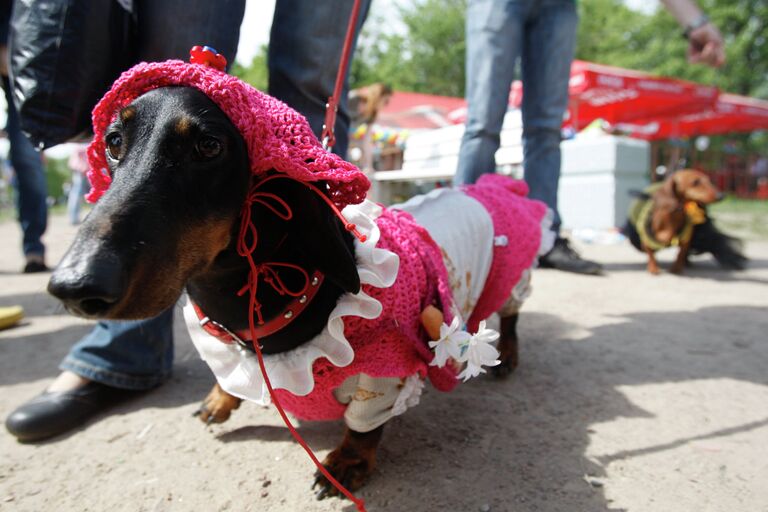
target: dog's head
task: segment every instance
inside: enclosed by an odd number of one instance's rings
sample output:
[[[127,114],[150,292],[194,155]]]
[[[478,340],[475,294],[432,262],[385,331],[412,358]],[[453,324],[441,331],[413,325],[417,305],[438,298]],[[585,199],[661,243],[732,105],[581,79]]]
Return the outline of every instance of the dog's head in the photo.
[[[121,110],[106,132],[106,158],[112,180],[110,187],[82,224],[72,245],[54,272],[48,286],[49,292],[61,299],[71,312],[87,317],[138,318],[156,315],[176,300],[189,277],[206,268],[230,244],[232,228],[246,193],[249,179],[248,157],[244,141],[226,115],[202,93],[192,88],[159,88],[143,95]]]
[[[721,193],[706,174],[700,171],[685,169],[676,172],[666,179],[662,189],[671,196],[675,197],[681,202],[693,201],[703,206],[717,201],[723,197]]]
[[[242,135],[223,111],[201,91],[189,87],[164,87],[144,93],[120,111],[104,134],[106,159],[111,179],[109,187],[81,226],[72,245],[52,275],[48,288],[72,313],[91,318],[130,319],[145,318],[157,315],[176,301],[188,281],[222,265],[245,264],[240,257],[233,263],[234,248],[239,226],[239,217],[251,178],[248,151]],[[306,253],[316,251],[317,267],[346,291],[358,291],[359,283],[348,234],[316,194],[296,180],[275,180],[269,191],[296,208],[291,222],[276,223],[274,215],[254,208],[254,218],[262,245],[285,238],[285,231],[294,230],[306,243]]]

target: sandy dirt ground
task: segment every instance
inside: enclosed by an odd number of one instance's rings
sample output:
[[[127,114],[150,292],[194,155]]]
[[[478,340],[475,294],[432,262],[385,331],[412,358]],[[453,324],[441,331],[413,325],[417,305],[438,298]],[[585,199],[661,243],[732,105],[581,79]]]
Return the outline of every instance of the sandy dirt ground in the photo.
[[[585,255],[606,263],[606,277],[588,277],[543,270],[534,275],[535,290],[520,319],[522,367],[507,381],[479,378],[446,395],[429,389],[419,406],[387,425],[380,451],[380,467],[361,493],[371,511],[501,511],[768,512],[768,244],[756,240],[747,247],[753,266],[744,273],[724,273],[704,258],[686,277],[646,275],[643,256],[627,245],[581,247]],[[273,410],[245,403],[227,423],[207,428],[191,416],[213,381],[177,317],[174,377],[161,388],[120,406],[75,431],[41,444],[22,445],[0,428],[0,511],[354,511],[349,503],[334,499],[317,502],[310,491],[313,467]],[[0,225],[0,305],[21,303],[28,315],[23,326],[0,332],[0,417],[44,389],[70,345],[90,328],[86,322],[67,316],[44,289],[48,275],[20,275],[18,226],[9,221]],[[321,457],[341,439],[342,423],[300,423],[300,431]],[[74,231],[60,218],[53,218],[47,239],[52,263],[60,257]],[[660,259],[668,264],[674,255],[664,252]]]

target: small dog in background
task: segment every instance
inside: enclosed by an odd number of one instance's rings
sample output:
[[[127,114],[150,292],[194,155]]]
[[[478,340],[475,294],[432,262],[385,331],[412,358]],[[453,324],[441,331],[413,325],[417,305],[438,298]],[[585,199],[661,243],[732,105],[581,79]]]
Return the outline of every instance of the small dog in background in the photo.
[[[670,269],[672,273],[681,274],[688,263],[688,255],[693,254],[711,253],[721,267],[734,270],[744,270],[748,259],[743,255],[741,241],[723,233],[716,228],[707,213],[706,206],[721,199],[722,194],[704,172],[686,169],[675,172],[659,184],[654,184],[639,194],[630,207],[629,216],[624,232],[635,247],[648,255],[648,272],[659,275],[660,271],[654,252],[668,247],[679,246],[677,258]]]

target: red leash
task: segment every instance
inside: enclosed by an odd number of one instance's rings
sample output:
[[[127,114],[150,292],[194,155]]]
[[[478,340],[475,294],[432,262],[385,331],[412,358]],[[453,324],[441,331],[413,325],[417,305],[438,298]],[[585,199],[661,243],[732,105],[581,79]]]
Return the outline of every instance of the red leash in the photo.
[[[258,243],[258,232],[251,218],[251,204],[257,201],[269,207],[274,213],[282,218],[290,218],[294,215],[290,207],[284,201],[274,194],[256,192],[257,188],[265,183],[277,179],[292,179],[286,176],[272,175],[259,182],[252,190],[247,199],[241,215],[240,224],[240,234],[238,238],[237,251],[242,257],[246,258],[251,269],[246,286],[237,295],[247,291],[249,296],[248,317],[248,326],[251,336],[251,341],[259,363],[259,367],[273,404],[296,441],[304,450],[320,472],[346,497],[357,507],[358,512],[367,512],[364,501],[358,498],[332,476],[315,455],[288,418],[276,394],[268,375],[257,334],[256,322],[253,316],[258,316],[261,322],[261,305],[256,298],[256,292],[258,288],[258,278],[261,273],[260,267],[253,259],[253,253]],[[303,183],[326,202],[331,209],[341,220],[347,230],[351,232],[362,242],[366,241],[366,236],[360,233],[355,225],[347,221],[337,207],[321,190],[311,183]],[[267,203],[266,198],[274,199],[287,210],[282,212]],[[299,294],[305,291],[301,290]]]
[[[334,129],[339,100],[341,95],[344,79],[349,64],[349,60],[360,8],[360,0],[355,0],[347,27],[347,31],[343,47],[341,59],[337,73],[334,91],[332,96],[327,101],[325,119],[321,136],[321,140],[325,149],[330,150],[335,144],[335,138]]]
[[[256,316],[263,322],[260,311],[261,306],[256,297],[259,276],[262,272],[261,267],[253,259],[252,254],[258,243],[258,234],[256,226],[252,223],[251,214],[251,207],[254,202],[258,202],[270,208],[275,214],[284,219],[291,219],[293,210],[281,199],[272,193],[257,192],[258,188],[264,184],[275,179],[293,179],[282,175],[272,175],[254,185],[245,203],[241,216],[241,224],[237,247],[238,253],[247,260],[251,269],[246,286],[240,292],[249,292],[249,322],[250,338],[257,357],[259,366],[272,401],[287,427],[297,442],[307,453],[320,472],[343,494],[357,506],[358,512],[367,512],[364,501],[356,497],[331,475],[314,454],[311,449],[295,428],[286,414],[273,388],[265,367],[260,344],[257,337]],[[325,201],[336,215],[341,219],[347,230],[351,232],[362,242],[366,241],[366,236],[360,233],[354,224],[347,221],[329,198],[318,188],[310,183],[303,183]],[[281,211],[268,203],[266,199],[276,200],[285,210]],[[294,293],[304,293],[304,289]],[[272,263],[271,265],[280,265],[280,263]],[[302,272],[307,273],[299,268]]]
[[[345,496],[354,503],[359,512],[366,512],[364,500],[357,498],[339,482],[330,473],[317,458],[288,418],[275,393],[266,370],[260,344],[256,336],[255,313],[263,323],[260,310],[261,306],[256,297],[259,275],[263,271],[254,261],[252,255],[258,242],[258,236],[256,228],[251,221],[251,206],[255,201],[266,205],[276,214],[284,219],[293,216],[290,207],[281,199],[273,194],[255,192],[256,187],[282,176],[271,176],[262,181],[251,191],[243,209],[237,250],[240,255],[246,258],[251,269],[247,284],[240,293],[249,292],[249,327],[252,344],[257,356],[259,366],[272,401],[287,427],[297,442],[305,451],[321,473]],[[324,149],[329,150],[335,143],[334,126],[340,97],[349,62],[352,45],[360,9],[360,0],[354,0],[353,6],[348,25],[333,94],[328,100],[326,107],[325,122],[321,136]],[[344,223],[346,229],[353,233],[362,243],[367,238],[359,232],[354,224],[347,222],[339,210],[327,196],[315,186],[309,183],[304,183],[321,197]],[[268,204],[267,199],[275,200],[281,208]]]

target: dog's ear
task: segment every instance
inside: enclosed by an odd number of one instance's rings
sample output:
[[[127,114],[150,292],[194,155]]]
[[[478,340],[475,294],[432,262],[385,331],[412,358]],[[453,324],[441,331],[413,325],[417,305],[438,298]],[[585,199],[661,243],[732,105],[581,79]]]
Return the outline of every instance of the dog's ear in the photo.
[[[358,293],[361,285],[357,268],[352,234],[346,231],[340,221],[321,197],[303,184],[296,183],[285,191],[292,197],[284,197],[293,208],[293,218],[290,224],[292,230],[302,242],[302,246],[317,269],[324,273],[327,278],[346,292]],[[319,189],[324,188],[321,183]]]
[[[677,197],[678,194],[676,180],[674,174],[673,174],[664,181],[662,188],[665,194],[671,197]]]
[[[321,214],[314,225],[307,224],[303,235],[307,242],[308,249],[313,255],[313,260],[317,262],[317,267],[329,279],[345,291],[351,293],[359,293],[361,285],[357,268],[352,235],[344,229],[341,223],[324,202],[318,206],[328,211]],[[318,197],[316,201],[321,202]]]
[[[679,194],[676,177],[676,173],[674,173],[665,179],[660,190],[667,197],[675,199],[679,199]]]

